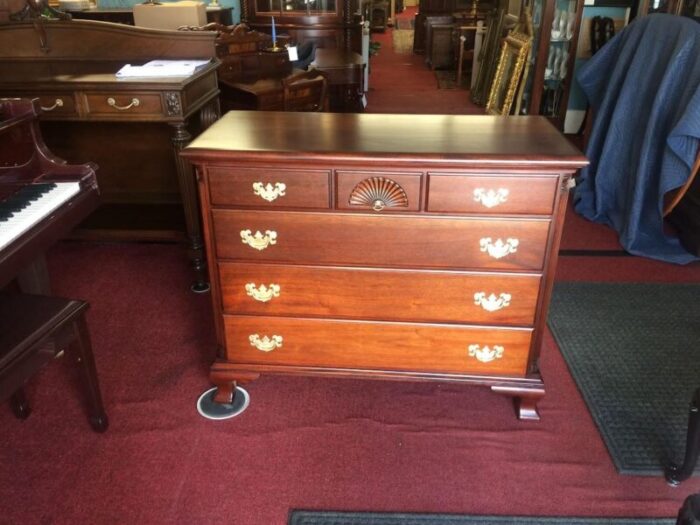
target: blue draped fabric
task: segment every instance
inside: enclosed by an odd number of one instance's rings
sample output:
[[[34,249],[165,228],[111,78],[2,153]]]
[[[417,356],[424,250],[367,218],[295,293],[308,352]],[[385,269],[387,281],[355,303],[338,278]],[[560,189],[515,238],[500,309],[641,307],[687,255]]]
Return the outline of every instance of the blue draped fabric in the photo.
[[[594,121],[586,153],[591,164],[582,171],[574,195],[575,210],[590,220],[609,225],[618,232],[621,244],[630,253],[676,263],[684,264],[699,259],[683,249],[676,237],[664,233],[662,213],[664,194],[683,185],[688,179],[700,145],[700,24],[690,19],[664,14],[654,14],[636,20],[603,46],[579,72],[577,78],[593,109]]]

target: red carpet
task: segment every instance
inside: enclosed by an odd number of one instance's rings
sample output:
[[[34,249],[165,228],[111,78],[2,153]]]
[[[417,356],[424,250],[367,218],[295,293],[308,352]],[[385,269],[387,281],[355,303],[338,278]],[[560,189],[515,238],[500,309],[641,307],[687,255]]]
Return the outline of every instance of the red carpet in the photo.
[[[370,59],[370,73],[366,112],[385,113],[461,114],[484,114],[484,108],[474,105],[470,100],[468,91],[459,89],[449,90],[439,89],[434,72],[425,63],[425,55],[399,54],[394,52],[392,42],[392,29],[388,28],[384,33],[372,33],[371,40],[381,44],[379,52]],[[407,8],[398,18],[414,18],[415,8]]]
[[[16,421],[7,407],[0,412],[0,497],[3,523],[225,523],[259,525],[283,524],[290,508],[495,514],[637,516],[672,516],[687,493],[700,490],[700,480],[694,478],[679,489],[668,488],[662,479],[619,476],[611,464],[605,448],[550,336],[541,361],[548,392],[541,404],[541,423],[517,422],[509,400],[479,387],[349,380],[264,377],[248,386],[253,403],[241,418],[220,422],[205,421],[195,412],[195,398],[207,387],[206,366],[214,354],[209,298],[187,292],[190,276],[181,248],[171,245],[62,243],[52,251],[49,260],[56,293],[86,299],[93,304],[88,316],[111,427],[104,436],[90,431],[65,363],[50,365],[28,388],[34,412],[26,422]],[[700,281],[700,266],[682,268],[631,257],[617,258],[562,258],[559,273],[560,278],[681,281]]]
[[[661,479],[620,476],[615,472],[604,445],[550,335],[546,336],[541,365],[548,391],[541,404],[541,423],[517,422],[510,400],[484,388],[453,385],[265,376],[248,386],[252,404],[240,418],[218,422],[203,420],[194,409],[198,395],[208,387],[207,370],[215,351],[209,296],[189,293],[191,276],[182,247],[164,244],[98,244],[64,242],[50,252],[49,263],[55,293],[88,300],[92,306],[88,316],[110,427],[105,435],[94,434],[85,419],[70,368],[63,361],[52,364],[31,382],[27,390],[34,412],[26,422],[16,421],[7,405],[0,412],[0,524],[184,524],[283,525],[291,508],[346,510],[460,513],[466,514],[673,517],[687,493],[700,491],[697,477],[674,490]],[[368,111],[455,113],[474,111],[464,91],[438,91],[434,77],[420,56],[391,54],[389,33],[375,37],[387,41],[373,63]],[[558,279],[700,282],[700,265],[678,267],[632,257],[565,257],[560,260]],[[569,217],[564,247],[616,249],[614,237],[603,227]]]

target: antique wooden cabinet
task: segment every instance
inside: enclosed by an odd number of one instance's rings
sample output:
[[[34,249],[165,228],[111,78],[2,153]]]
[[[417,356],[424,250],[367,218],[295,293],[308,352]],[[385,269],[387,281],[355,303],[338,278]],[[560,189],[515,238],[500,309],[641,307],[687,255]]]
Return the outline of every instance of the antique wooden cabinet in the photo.
[[[250,381],[262,373],[303,374],[390,379],[454,381],[491,386],[492,391],[516,397],[520,418],[539,419],[536,404],[545,392],[537,362],[555,269],[569,179],[587,160],[543,117],[506,118],[481,116],[397,115],[259,112],[230,112],[181,152],[195,166],[200,192],[219,348],[210,378],[217,386],[216,402],[231,403],[235,384]]]

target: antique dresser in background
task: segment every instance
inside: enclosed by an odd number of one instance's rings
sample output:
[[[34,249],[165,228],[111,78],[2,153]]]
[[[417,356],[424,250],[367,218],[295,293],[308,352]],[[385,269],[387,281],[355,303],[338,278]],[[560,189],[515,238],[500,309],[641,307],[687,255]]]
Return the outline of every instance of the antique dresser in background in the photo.
[[[545,392],[538,361],[556,263],[570,177],[587,161],[544,117],[515,117],[251,112],[230,112],[188,146],[182,154],[195,165],[199,186],[219,350],[209,376],[218,389],[212,396],[214,403],[232,404],[236,386],[268,373],[461,382],[488,386],[495,392],[515,397],[519,418],[539,419],[536,404]]]

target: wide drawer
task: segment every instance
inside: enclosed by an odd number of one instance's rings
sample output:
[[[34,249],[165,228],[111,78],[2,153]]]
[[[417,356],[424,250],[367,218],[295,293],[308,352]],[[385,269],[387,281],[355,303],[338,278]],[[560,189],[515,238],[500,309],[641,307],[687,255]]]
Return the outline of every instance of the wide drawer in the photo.
[[[210,197],[212,205],[231,206],[272,207],[329,208],[330,202],[329,179],[331,173],[327,170],[290,170],[275,168],[253,168],[213,167],[208,169]]]
[[[226,313],[323,317],[428,322],[446,322],[474,324],[497,324],[527,326],[533,324],[541,275],[465,272],[398,270],[235,263],[219,263],[219,270],[223,307]]]
[[[523,175],[519,176],[507,176],[430,174],[427,210],[433,212],[489,214],[531,214],[548,215],[552,213],[556,192],[558,177],[551,177]]]
[[[226,359],[235,363],[316,367],[417,371],[474,374],[523,376],[526,369],[532,331],[528,329],[504,328],[481,328],[465,326],[367,322],[274,317],[225,316]]]
[[[94,92],[85,94],[85,98],[87,111],[90,115],[115,115],[125,116],[133,115],[150,116],[163,115],[160,93],[125,93],[103,92]]]
[[[212,212],[216,253],[219,258],[258,261],[271,261],[301,264],[342,264],[380,267],[483,268],[542,270],[550,221],[543,219],[516,220],[510,219],[421,217],[400,215],[385,216],[360,214],[248,211],[219,209]]]

